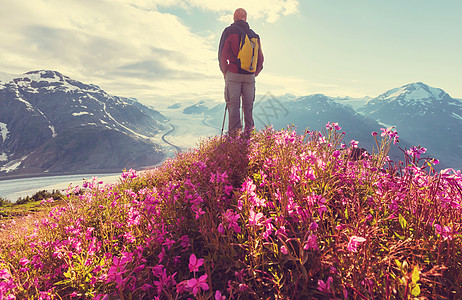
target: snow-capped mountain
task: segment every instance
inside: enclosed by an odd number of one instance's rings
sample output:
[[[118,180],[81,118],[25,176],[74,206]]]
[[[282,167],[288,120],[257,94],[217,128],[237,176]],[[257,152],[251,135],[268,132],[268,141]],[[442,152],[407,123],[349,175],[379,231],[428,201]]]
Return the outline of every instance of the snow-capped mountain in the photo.
[[[437,114],[447,111],[449,106],[449,110],[453,110],[452,106],[459,107],[459,101],[451,98],[448,94],[441,89],[430,87],[420,82],[405,85],[399,88],[392,89],[369,101],[361,110],[365,114],[371,117],[382,115],[387,112],[387,120],[395,120],[399,121],[403,117],[412,115],[413,119],[422,116],[426,116],[429,114]],[[461,115],[457,114],[456,118]]]
[[[184,114],[194,114],[198,115],[206,113],[209,109],[206,105],[204,101],[201,101],[199,102],[184,108],[183,111]]]
[[[161,148],[154,142],[163,128],[164,116],[155,110],[147,107],[133,99],[114,96],[108,94],[97,86],[76,81],[55,71],[42,70],[29,72],[19,76],[1,76],[0,87],[0,176],[7,174],[26,174],[47,172],[49,174],[65,172],[69,173],[93,171],[119,171],[125,168],[153,165],[165,158]]]
[[[459,99],[454,99],[441,89],[432,87],[420,82],[405,85],[401,87],[392,89],[371,100],[364,106],[360,110],[364,115],[373,119],[386,126],[395,126],[401,137],[406,139],[414,145],[422,145],[432,152],[445,164],[449,166],[460,168],[462,167],[462,132],[460,129],[462,125],[462,103]]]

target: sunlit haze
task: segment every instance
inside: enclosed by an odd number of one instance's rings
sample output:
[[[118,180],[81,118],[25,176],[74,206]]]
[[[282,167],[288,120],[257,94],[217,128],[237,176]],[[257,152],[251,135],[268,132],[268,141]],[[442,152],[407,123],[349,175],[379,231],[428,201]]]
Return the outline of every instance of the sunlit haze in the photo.
[[[374,97],[389,89],[418,81],[443,89],[453,97],[462,98],[461,72],[462,58],[460,54],[462,21],[459,15],[462,10],[462,2],[455,0],[436,1],[430,0],[397,0],[381,1],[359,0],[318,1],[276,0],[217,1],[213,0],[113,0],[109,1],[45,0],[3,0],[0,12],[0,73],[21,74],[32,70],[49,69],[58,71],[74,79],[98,85],[111,94],[136,98],[141,102],[154,105],[163,105],[172,101],[221,100],[223,95],[223,79],[218,67],[217,56],[218,43],[223,29],[232,22],[232,13],[238,6],[247,9],[249,25],[260,35],[265,59],[264,68],[257,81],[257,93],[305,95],[319,93],[331,96]]]

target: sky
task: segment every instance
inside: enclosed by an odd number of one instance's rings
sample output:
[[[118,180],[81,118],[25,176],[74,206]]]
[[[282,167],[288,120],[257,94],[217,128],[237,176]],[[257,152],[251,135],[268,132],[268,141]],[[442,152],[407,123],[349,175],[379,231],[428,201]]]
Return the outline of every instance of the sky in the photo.
[[[19,74],[34,70],[54,70],[79,81],[98,85],[111,95],[137,98],[140,102],[155,106],[199,100],[222,101],[224,81],[218,67],[217,50],[222,30],[232,23],[232,14],[236,8],[242,7],[248,11],[248,24],[260,35],[262,48],[265,58],[263,71],[257,78],[257,93],[279,95],[288,93],[300,96],[321,93],[329,96],[374,97],[388,90],[413,82],[421,82],[444,90],[456,98],[462,98],[462,35],[461,0],[455,0],[266,0],[79,0],[1,0],[0,19],[0,73]]]

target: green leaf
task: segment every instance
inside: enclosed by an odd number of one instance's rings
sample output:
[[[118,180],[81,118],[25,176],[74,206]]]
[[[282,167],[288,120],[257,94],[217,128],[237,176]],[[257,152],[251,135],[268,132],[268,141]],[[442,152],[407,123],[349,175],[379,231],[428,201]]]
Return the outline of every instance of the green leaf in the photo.
[[[253,176],[254,180],[258,182],[259,181],[261,180],[261,174],[259,173],[254,173]]]
[[[59,285],[69,285],[71,282],[71,280],[61,280],[63,281],[59,281],[53,284],[54,285],[58,286]]]
[[[348,215],[348,208],[346,208],[345,211],[345,217],[347,220],[349,216]]]
[[[395,259],[395,262],[399,269],[402,269],[402,264],[399,260]]]
[[[407,226],[407,222],[404,217],[400,214],[399,215],[399,222],[402,228],[405,229]]]
[[[394,232],[394,235],[400,239],[400,240],[404,240],[405,237],[398,234],[399,233]]]
[[[412,288],[411,293],[414,296],[419,296],[421,291],[420,290],[420,286],[421,285],[417,284]]]
[[[419,281],[420,277],[419,273],[419,268],[416,266],[415,266],[412,273],[412,283],[415,284]]]

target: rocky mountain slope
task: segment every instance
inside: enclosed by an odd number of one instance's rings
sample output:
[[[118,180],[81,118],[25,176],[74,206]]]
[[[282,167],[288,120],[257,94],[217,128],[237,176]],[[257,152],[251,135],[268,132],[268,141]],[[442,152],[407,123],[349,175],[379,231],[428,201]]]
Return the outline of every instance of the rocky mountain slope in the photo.
[[[451,166],[459,169],[462,168],[462,132],[460,129],[462,126],[462,101],[453,98],[442,89],[431,87],[421,82],[416,82],[392,89],[371,100],[359,110],[363,114],[368,117],[377,120],[378,122],[387,126],[395,126],[401,137],[408,139],[413,145],[422,145],[437,156],[445,166]]]
[[[159,163],[165,156],[160,146],[155,142],[164,128],[165,117],[155,110],[145,106],[133,99],[114,96],[108,94],[97,86],[76,81],[55,71],[42,70],[29,72],[20,76],[0,81],[0,176],[20,174],[47,174],[113,171],[119,171],[125,168],[141,168]]]

